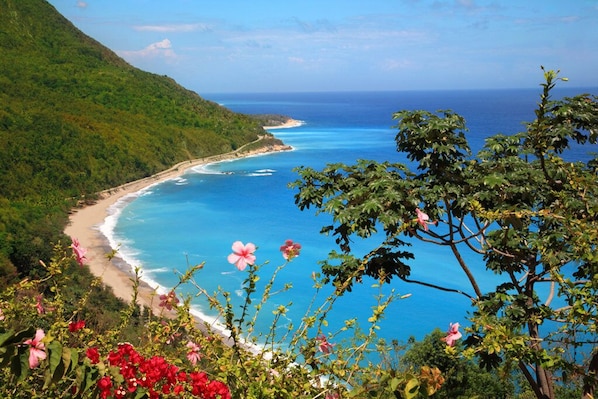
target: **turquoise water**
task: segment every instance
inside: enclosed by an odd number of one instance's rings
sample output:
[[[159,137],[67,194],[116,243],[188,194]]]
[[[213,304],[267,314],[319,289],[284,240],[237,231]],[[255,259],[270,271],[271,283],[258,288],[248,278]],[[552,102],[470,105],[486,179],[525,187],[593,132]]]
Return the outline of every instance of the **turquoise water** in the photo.
[[[259,156],[190,169],[182,177],[150,187],[117,204],[103,230],[114,245],[121,244],[120,253],[131,265],[142,266],[145,280],[168,291],[179,279],[172,270],[184,271],[189,264],[206,263],[196,279],[197,284],[211,293],[220,287],[232,293],[237,307],[241,303],[246,272],[240,272],[226,260],[234,241],[253,242],[257,247],[257,263],[262,264],[260,290],[276,267],[284,262],[278,248],[287,238],[302,244],[302,252],[280,273],[273,291],[278,291],[287,281],[293,284],[292,290],[273,295],[257,325],[258,331],[267,332],[272,325],[272,309],[293,302],[291,309],[278,327],[281,334],[290,323],[297,326],[314,295],[312,273],[319,270],[318,264],[335,246],[334,239],[319,234],[320,228],[328,222],[328,215],[317,215],[312,211],[299,211],[294,204],[293,192],[287,185],[299,177],[291,170],[298,166],[322,167],[331,162],[354,163],[358,158],[406,162],[395,150],[392,112],[404,109],[451,109],[465,117],[470,131],[466,134],[474,151],[481,147],[484,137],[497,133],[513,133],[523,130],[522,121],[531,121],[540,90],[495,90],[489,91],[391,92],[367,93],[320,93],[209,95],[204,97],[242,113],[275,113],[288,115],[305,123],[301,127],[272,130],[277,137],[294,147],[293,151]],[[435,328],[446,329],[451,321],[466,325],[470,301],[464,296],[397,281],[383,288],[386,294],[393,288],[398,295],[412,294],[407,298],[393,302],[378,335],[405,342],[410,336],[421,338]],[[457,266],[450,251],[413,242],[412,250],[417,258],[410,262],[413,278],[471,293],[467,279]],[[335,332],[347,318],[357,317],[365,328],[379,291],[371,287],[372,281],[366,281],[336,303],[326,332]],[[487,272],[478,256],[466,252],[466,258],[483,290],[492,290],[499,281],[497,277]],[[204,316],[216,316],[200,298],[194,298],[194,311]],[[586,149],[577,147],[568,156],[574,159],[586,159]],[[361,253],[368,248],[367,243],[355,243],[354,250]],[[575,95],[585,90],[560,90],[559,95]],[[193,286],[185,286],[189,296],[198,292]],[[322,300],[330,290],[326,288],[317,301]]]

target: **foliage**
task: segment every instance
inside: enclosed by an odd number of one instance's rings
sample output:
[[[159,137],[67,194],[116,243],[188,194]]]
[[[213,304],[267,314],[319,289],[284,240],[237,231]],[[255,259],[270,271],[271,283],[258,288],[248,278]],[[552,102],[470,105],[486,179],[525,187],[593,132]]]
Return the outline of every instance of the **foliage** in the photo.
[[[375,332],[385,309],[396,297],[379,297],[374,307],[368,331],[362,334],[354,320],[347,320],[346,325],[338,332],[326,332],[326,316],[331,310],[337,294],[330,295],[315,311],[307,313],[298,327],[288,326],[291,348],[282,349],[274,338],[277,322],[286,312],[286,306],[278,307],[272,331],[264,336],[255,336],[254,326],[264,304],[269,299],[277,274],[300,254],[301,245],[287,240],[281,250],[285,263],[279,266],[261,293],[255,292],[261,266],[253,263],[254,244],[236,246],[248,264],[243,264],[245,279],[245,301],[238,310],[232,306],[227,292],[208,293],[195,282],[195,275],[203,269],[203,264],[193,266],[179,276],[179,284],[157,298],[162,311],[158,316],[148,312],[140,313],[136,304],[138,279],[134,279],[134,294],[129,305],[121,312],[120,321],[103,330],[97,327],[94,314],[87,311],[95,293],[92,287],[74,302],[69,290],[74,283],[65,270],[73,266],[83,273],[85,266],[74,266],[81,259],[60,245],[55,245],[52,260],[42,263],[44,274],[38,279],[27,279],[8,288],[0,296],[0,396],[16,398],[72,397],[81,398],[154,398],[162,397],[241,398],[358,398],[376,398],[399,397],[409,399],[430,397],[442,386],[443,378],[438,368],[425,366],[402,373],[389,363],[368,361],[368,354],[389,351],[384,342],[377,340]],[[191,297],[181,298],[177,292],[181,284],[197,287],[197,296],[205,296],[211,305],[221,313],[221,320],[226,328],[224,333],[194,319],[189,311]],[[335,340],[339,332],[356,332],[352,341]],[[127,343],[127,328],[135,328],[135,337]],[[316,293],[322,285],[315,275]],[[80,250],[79,243],[73,243],[73,249]],[[232,257],[231,263],[237,263],[239,257]],[[285,284],[284,290],[292,289],[291,284]]]
[[[153,174],[185,160],[229,152],[269,134],[263,131],[260,122],[249,116],[234,113],[180,86],[170,78],[141,71],[131,66],[111,51],[78,30],[44,0],[0,0],[0,158],[0,270],[7,281],[18,272],[22,277],[37,268],[37,259],[47,259],[52,251],[49,243],[58,241],[69,209],[80,200],[93,200],[96,192]]]
[[[418,342],[413,339],[409,340],[407,347],[398,359],[399,368],[411,369],[425,366],[438,368],[446,380],[434,397],[435,399],[480,398],[513,398],[515,394],[515,388],[513,384],[513,379],[509,370],[492,370],[488,371],[483,369],[471,359],[462,356],[463,348],[462,344],[448,350],[446,345],[442,340],[444,333],[437,329],[426,336],[423,340]]]
[[[361,160],[352,166],[333,164],[320,171],[299,167],[300,179],[291,186],[298,188],[296,203],[302,209],[314,207],[333,216],[333,222],[321,231],[335,235],[341,254],[334,252],[322,268],[325,275],[337,285],[349,278],[358,282],[364,274],[389,282],[394,276],[408,283],[417,283],[465,295],[472,299],[473,311],[465,355],[479,357],[481,365],[490,369],[498,367],[519,367],[537,398],[554,398],[558,373],[567,381],[583,378],[585,394],[593,395],[597,382],[598,354],[596,350],[597,290],[598,263],[596,259],[598,195],[596,158],[586,163],[565,161],[561,155],[573,144],[596,143],[598,138],[598,103],[595,96],[583,95],[555,101],[549,95],[559,78],[557,71],[545,71],[545,81],[533,122],[527,124],[527,131],[508,136],[499,134],[488,138],[483,148],[473,157],[467,141],[465,120],[451,111],[403,111],[393,114],[398,121],[397,150],[405,154],[410,164]],[[414,255],[404,249],[412,239],[450,248],[456,259],[459,271],[467,275],[472,291],[466,292],[410,279],[411,268],[407,263]],[[482,292],[477,280],[484,271],[464,261],[463,250],[478,253],[487,270],[503,280],[493,292]],[[351,240],[354,236],[373,239],[382,236],[381,242],[362,258],[351,255]]]

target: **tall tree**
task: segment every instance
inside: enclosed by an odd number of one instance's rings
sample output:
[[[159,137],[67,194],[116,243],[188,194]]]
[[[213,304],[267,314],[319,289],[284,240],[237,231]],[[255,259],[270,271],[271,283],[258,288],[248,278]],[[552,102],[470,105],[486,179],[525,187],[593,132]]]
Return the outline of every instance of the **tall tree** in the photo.
[[[557,376],[582,378],[586,397],[592,397],[597,383],[598,351],[596,347],[598,308],[598,209],[597,158],[585,163],[564,161],[563,154],[572,144],[596,143],[598,138],[598,104],[596,96],[585,94],[556,101],[551,99],[551,91],[560,79],[557,72],[543,69],[545,81],[533,122],[526,124],[526,131],[509,136],[500,134],[487,138],[484,147],[473,157],[466,136],[465,119],[450,111],[403,111],[393,114],[397,121],[396,150],[405,154],[410,164],[360,160],[354,165],[332,164],[319,171],[304,167],[297,169],[300,179],[290,185],[298,189],[295,199],[299,209],[314,207],[333,216],[332,223],[321,230],[333,234],[341,252],[332,252],[322,271],[339,289],[348,290],[366,274],[387,282],[395,277],[410,283],[419,283],[469,296],[474,310],[466,342],[469,355],[478,356],[482,365],[492,368],[500,363],[519,367],[538,398],[553,398]],[[414,257],[406,248],[412,239],[450,248],[461,272],[467,276],[472,289],[468,292],[410,279],[408,260]],[[384,230],[383,239],[364,257],[351,254],[352,237],[373,239],[377,230]],[[501,282],[492,292],[482,292],[478,280],[481,273],[495,273]],[[478,253],[487,270],[466,263],[463,251]]]

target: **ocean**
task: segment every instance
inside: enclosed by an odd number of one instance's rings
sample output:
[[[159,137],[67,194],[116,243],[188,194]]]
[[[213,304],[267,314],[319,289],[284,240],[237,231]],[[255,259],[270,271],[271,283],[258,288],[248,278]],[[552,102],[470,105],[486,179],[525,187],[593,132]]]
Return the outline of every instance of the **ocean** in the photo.
[[[260,301],[263,288],[276,268],[285,262],[278,249],[288,238],[302,245],[301,254],[281,271],[272,290],[274,294],[262,311],[256,325],[257,332],[267,333],[272,327],[273,311],[279,306],[292,304],[284,318],[276,325],[279,340],[290,326],[297,327],[314,297],[312,274],[319,271],[319,264],[335,247],[334,238],[320,234],[320,229],[330,221],[329,215],[299,210],[294,203],[294,191],[287,185],[299,177],[292,169],[301,165],[320,169],[329,163],[353,163],[358,159],[399,162],[407,162],[395,149],[393,111],[422,109],[432,111],[450,109],[463,116],[469,129],[466,135],[475,154],[481,147],[485,137],[498,133],[511,134],[524,130],[523,121],[532,122],[541,89],[535,89],[443,91],[234,94],[210,94],[202,96],[237,112],[252,114],[282,114],[304,122],[300,127],[270,131],[295,150],[212,164],[188,170],[183,176],[145,189],[117,203],[101,229],[114,247],[119,245],[119,253],[130,265],[142,267],[144,280],[166,292],[179,281],[175,271],[184,272],[189,266],[205,262],[203,269],[196,275],[195,283],[210,293],[220,289],[230,292],[237,310],[242,302],[245,274],[226,261],[233,241],[252,242],[257,246],[257,263],[261,266],[257,292],[252,306]],[[444,330],[452,323],[458,322],[466,326],[471,301],[465,296],[398,281],[378,288],[373,280],[366,280],[337,301],[328,317],[324,333],[336,333],[347,319],[357,318],[363,331],[369,328],[368,320],[379,295],[388,295],[391,291],[406,298],[394,301],[387,310],[378,335],[388,340],[407,341],[411,336],[420,339],[437,327]],[[414,260],[409,262],[413,278],[471,293],[468,282],[448,250],[412,241]],[[466,259],[483,290],[492,290],[501,279],[486,270],[479,255],[466,252]],[[181,287],[184,294],[192,296],[193,312],[212,321],[217,317],[191,284]],[[570,96],[586,92],[596,93],[598,89],[577,89],[561,88],[554,91],[555,97]],[[587,147],[576,146],[566,155],[572,160],[588,159]],[[355,242],[354,250],[361,254],[379,242]],[[318,305],[331,291],[330,287],[324,287],[315,300]],[[286,283],[293,283],[289,291],[282,289]]]

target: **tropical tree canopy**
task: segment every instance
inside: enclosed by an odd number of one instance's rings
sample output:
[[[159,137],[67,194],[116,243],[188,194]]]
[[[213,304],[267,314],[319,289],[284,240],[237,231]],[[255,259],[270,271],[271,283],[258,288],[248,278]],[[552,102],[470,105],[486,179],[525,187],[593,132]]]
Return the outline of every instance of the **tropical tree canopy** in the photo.
[[[300,179],[290,185],[298,189],[294,200],[300,209],[313,208],[332,216],[332,224],[323,227],[322,232],[334,235],[341,252],[333,251],[323,265],[323,273],[342,291],[350,291],[353,284],[368,275],[386,283],[394,278],[464,294],[472,299],[473,312],[466,342],[466,354],[479,357],[480,363],[488,368],[516,366],[521,370],[538,398],[553,398],[557,378],[584,377],[584,394],[594,395],[598,362],[596,321],[598,317],[598,257],[596,250],[598,239],[598,157],[586,162],[568,162],[562,157],[573,144],[596,144],[598,137],[598,104],[596,96],[585,94],[559,100],[552,100],[550,93],[560,79],[558,72],[543,69],[545,81],[533,122],[525,123],[526,131],[510,135],[498,134],[487,138],[482,149],[474,156],[468,143],[465,119],[451,111],[403,111],[393,114],[398,123],[396,139],[397,151],[406,155],[409,164],[360,160],[354,165],[332,164],[319,171],[305,167],[297,168]],[[409,241],[416,239],[432,245],[449,247],[472,286],[468,293],[411,279]],[[357,237],[372,240],[382,237],[364,257],[352,254],[352,240]],[[483,293],[478,282],[482,273],[495,273],[501,281],[493,291]],[[480,254],[487,269],[474,268],[463,259],[465,250]]]

